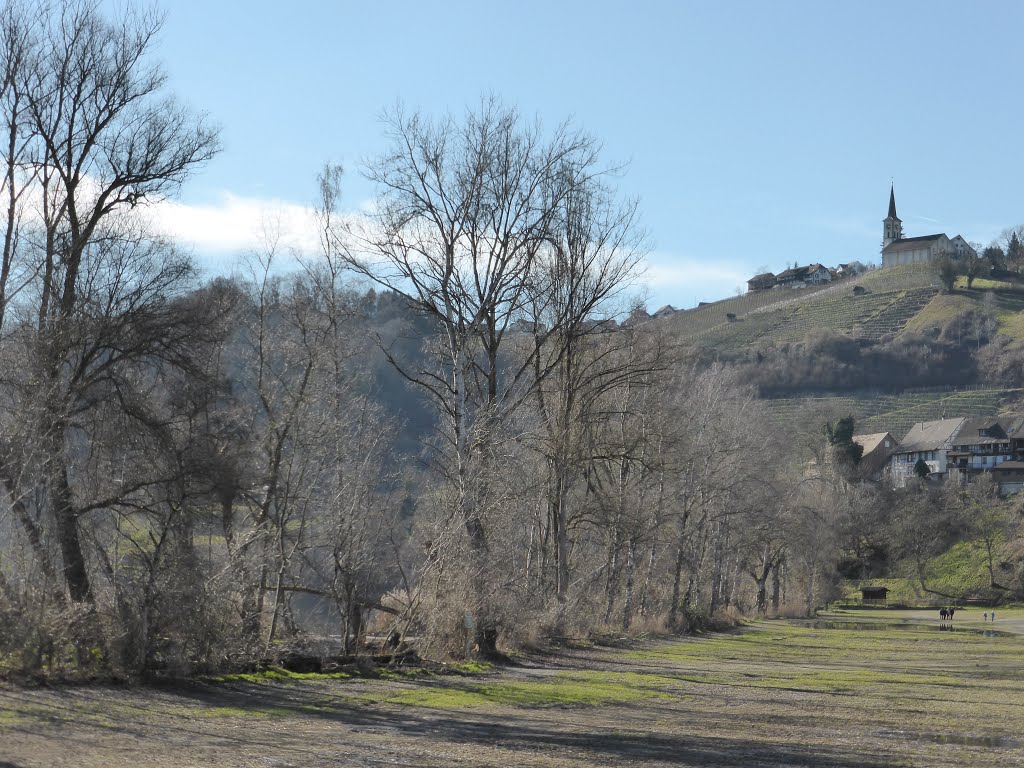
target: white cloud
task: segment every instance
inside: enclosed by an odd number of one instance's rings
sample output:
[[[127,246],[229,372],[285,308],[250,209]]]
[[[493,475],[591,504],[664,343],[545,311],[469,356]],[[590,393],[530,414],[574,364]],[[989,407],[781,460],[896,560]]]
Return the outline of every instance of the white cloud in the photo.
[[[200,256],[234,256],[264,246],[269,232],[276,239],[279,248],[314,254],[319,248],[319,227],[312,207],[276,198],[246,197],[223,191],[215,203],[198,205],[174,201],[160,201],[147,210],[158,229],[187,247],[193,247]],[[660,305],[670,303],[680,308],[691,306],[697,301],[721,299],[733,295],[737,287],[744,287],[750,268],[712,258],[657,251],[648,256],[647,269],[637,282],[648,292],[651,303]],[[355,210],[342,214],[354,224],[359,219],[365,224],[374,207],[372,201],[360,201]]]
[[[223,254],[234,254],[262,246],[269,228],[278,236],[280,245],[302,251],[311,251],[318,248],[318,225],[312,208],[284,200],[244,197],[223,191],[218,202],[211,205],[197,205],[168,200],[156,203],[148,210],[160,232],[200,252]]]
[[[737,286],[745,288],[749,274],[735,265],[708,258],[660,252],[654,252],[649,258],[649,266],[641,281],[651,293],[652,303],[661,304],[669,303],[678,308],[685,308],[693,305],[695,301],[723,299],[733,295]]]

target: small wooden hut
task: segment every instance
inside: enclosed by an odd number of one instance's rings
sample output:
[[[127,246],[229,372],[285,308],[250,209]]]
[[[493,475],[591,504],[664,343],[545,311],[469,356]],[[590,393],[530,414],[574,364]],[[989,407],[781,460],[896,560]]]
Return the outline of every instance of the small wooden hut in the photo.
[[[861,588],[862,598],[862,603],[867,604],[884,605],[887,601],[888,588],[883,586],[865,586]]]

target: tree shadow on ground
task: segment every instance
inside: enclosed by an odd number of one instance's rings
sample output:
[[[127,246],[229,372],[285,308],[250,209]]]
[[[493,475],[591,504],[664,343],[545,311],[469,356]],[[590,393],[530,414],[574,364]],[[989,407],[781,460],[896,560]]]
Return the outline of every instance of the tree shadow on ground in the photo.
[[[730,768],[753,765],[805,765],[826,768],[852,768],[894,765],[897,756],[880,748],[872,752],[796,744],[768,743],[737,737],[722,737],[606,732],[569,724],[558,727],[563,708],[548,709],[550,726],[536,723],[537,710],[525,712],[521,722],[504,714],[501,720],[485,713],[468,710],[456,712],[426,708],[388,709],[333,702],[321,690],[303,691],[302,687],[283,684],[239,687],[206,687],[179,691],[180,695],[195,705],[247,709],[271,708],[280,715],[322,720],[342,725],[356,732],[386,733],[410,739],[409,748],[415,748],[418,740],[480,745],[518,752],[540,750],[554,758],[587,755],[594,764],[609,765],[648,762],[687,766],[715,765]],[[252,733],[239,739],[252,745]],[[401,741],[391,745],[401,752]],[[314,745],[307,744],[304,752]]]

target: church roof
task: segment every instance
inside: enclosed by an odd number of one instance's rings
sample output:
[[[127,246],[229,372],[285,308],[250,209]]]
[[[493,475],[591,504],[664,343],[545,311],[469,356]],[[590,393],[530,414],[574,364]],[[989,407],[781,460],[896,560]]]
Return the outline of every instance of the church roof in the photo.
[[[946,236],[944,233],[908,238],[903,238],[890,242],[883,250],[884,253],[898,252],[904,250],[913,250],[918,248],[923,245],[936,241]]]
[[[894,188],[895,187],[891,186],[890,195],[888,214],[887,218],[899,219],[896,212],[896,207],[894,195]]]

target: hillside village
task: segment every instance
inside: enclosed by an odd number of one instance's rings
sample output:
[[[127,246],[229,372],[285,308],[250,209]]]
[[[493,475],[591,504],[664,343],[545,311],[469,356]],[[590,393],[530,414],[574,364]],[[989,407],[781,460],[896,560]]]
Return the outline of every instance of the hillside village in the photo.
[[[882,222],[882,267],[871,269],[856,261],[831,267],[818,263],[792,266],[778,273],[763,272],[747,280],[747,294],[680,312],[669,305],[652,314],[655,319],[675,318],[675,329],[690,342],[739,359],[756,348],[757,363],[783,343],[804,345],[815,335],[837,334],[862,350],[889,340],[924,334],[924,338],[946,337],[961,317],[987,316],[988,331],[973,330],[986,339],[1000,335],[1019,340],[1016,325],[1024,300],[1016,274],[986,260],[973,280],[976,288],[961,277],[954,290],[942,290],[935,263],[947,256],[955,265],[979,257],[978,250],[959,235],[934,234],[906,237],[891,186],[887,215]],[[824,396],[815,398],[820,413],[838,415],[836,409],[855,406],[858,424],[879,430],[853,437],[862,448],[861,473],[895,488],[904,488],[912,478],[919,477],[937,485],[950,480],[965,485],[980,475],[989,473],[1003,495],[1024,490],[1024,417],[1012,411],[994,416],[984,405],[1013,406],[1022,397],[1019,390],[974,391],[976,403],[958,412],[957,383],[944,393],[941,382],[925,378],[914,385],[939,387],[921,403],[922,394],[896,386],[891,397],[874,390],[855,400]],[[761,392],[766,406],[781,421],[790,421],[806,410],[799,398],[789,398],[783,386],[781,393]],[[851,391],[859,389],[849,371],[842,376]],[[836,387],[819,379],[823,392]],[[917,414],[917,420],[907,421],[907,414]],[[1010,360],[1013,345],[1003,352]],[[791,413],[786,403],[792,402],[797,411]],[[956,325],[959,342],[964,332]],[[978,335],[977,349],[984,347]]]
[[[955,417],[916,423],[900,441],[889,432],[857,435],[852,440],[863,448],[861,465],[866,473],[891,482],[893,487],[905,487],[911,478],[918,477],[933,482],[951,481],[965,484],[988,472],[1004,495],[1024,491],[1024,415],[1005,415],[994,417]]]
[[[951,238],[944,233],[905,237],[902,221],[897,214],[894,186],[891,186],[888,212],[883,224],[882,251],[882,268],[916,264],[934,263],[946,254],[957,260],[962,260],[969,256],[978,257],[977,250],[959,234]],[[866,268],[860,261],[829,267],[816,263],[803,266],[795,265],[777,274],[766,272],[754,276],[747,281],[748,292],[787,288],[796,289],[825,284],[843,278],[863,273]]]

